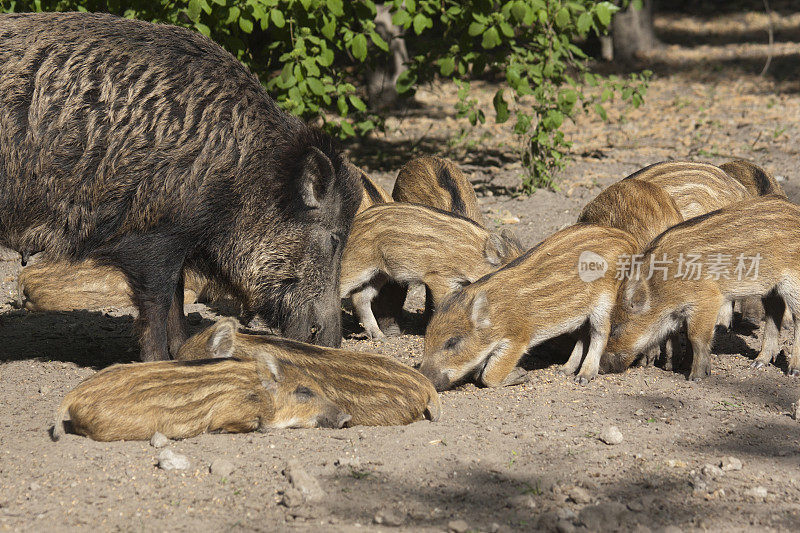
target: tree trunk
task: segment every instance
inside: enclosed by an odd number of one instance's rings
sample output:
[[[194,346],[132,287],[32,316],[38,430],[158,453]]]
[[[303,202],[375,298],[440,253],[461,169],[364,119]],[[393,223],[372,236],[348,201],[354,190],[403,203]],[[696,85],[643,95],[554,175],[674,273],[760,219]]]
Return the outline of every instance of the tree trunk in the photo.
[[[652,15],[654,0],[644,0],[642,9],[638,10],[629,5],[625,10],[619,12],[615,15],[612,23],[614,59],[624,62],[631,62],[641,59],[645,53],[661,45],[654,33],[652,21]]]

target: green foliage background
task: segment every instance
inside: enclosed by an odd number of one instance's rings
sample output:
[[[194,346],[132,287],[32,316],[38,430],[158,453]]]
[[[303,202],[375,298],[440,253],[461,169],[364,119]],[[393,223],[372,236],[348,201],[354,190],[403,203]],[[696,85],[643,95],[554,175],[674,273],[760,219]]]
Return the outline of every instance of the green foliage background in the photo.
[[[593,111],[607,118],[603,104],[617,95],[632,106],[641,105],[649,72],[624,78],[599,76],[588,71],[588,58],[575,43],[591,33],[605,33],[617,8],[613,3],[587,0],[391,0],[393,22],[403,27],[412,55],[408,69],[397,82],[398,93],[410,96],[418,85],[443,77],[459,85],[457,112],[473,125],[484,123],[490,110],[498,123],[508,122],[520,141],[520,154],[528,171],[521,182],[524,190],[553,185],[553,172],[563,166],[570,144],[561,130],[563,122],[581,112]],[[257,74],[277,102],[290,113],[309,119],[322,116],[324,129],[343,138],[365,134],[382,125],[382,116],[367,108],[358,86],[371,65],[388,63],[389,46],[375,30],[376,3],[370,0],[0,0],[0,11],[104,11],[127,17],[188,27],[214,39]],[[470,93],[470,80],[489,71],[504,76],[506,83],[495,93],[492,110],[482,108]]]

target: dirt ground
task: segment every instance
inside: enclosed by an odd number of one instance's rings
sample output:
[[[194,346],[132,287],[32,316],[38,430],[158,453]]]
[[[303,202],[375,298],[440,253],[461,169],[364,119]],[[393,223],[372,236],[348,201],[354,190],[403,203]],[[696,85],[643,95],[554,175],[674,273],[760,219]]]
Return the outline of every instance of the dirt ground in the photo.
[[[78,382],[109,364],[137,360],[138,349],[131,333],[133,309],[114,309],[107,312],[33,313],[15,309],[18,257],[0,259],[0,530],[150,530],[444,531],[797,531],[800,527],[800,423],[790,417],[792,403],[800,398],[800,381],[784,376],[785,357],[761,371],[748,368],[760,345],[762,329],[744,322],[716,336],[712,376],[698,383],[687,382],[684,373],[636,367],[621,375],[604,375],[583,387],[556,372],[572,348],[564,338],[533,350],[524,361],[533,378],[525,385],[493,390],[468,385],[442,394],[443,415],[439,423],[420,422],[404,427],[356,427],[339,430],[274,430],[265,434],[207,435],[167,445],[189,459],[189,469],[166,471],[156,467],[160,451],[146,442],[99,443],[72,434],[52,443],[47,432],[59,401]],[[496,226],[510,226],[528,247],[574,220],[582,207],[609,184],[650,163],[671,158],[721,163],[736,156],[752,159],[780,178],[792,201],[800,201],[800,80],[800,13],[787,2],[773,2],[774,47],[766,46],[767,20],[758,2],[737,2],[735,7],[690,17],[676,12],[659,13],[655,24],[665,45],[647,61],[656,73],[642,109],[625,111],[612,104],[610,123],[584,116],[568,127],[573,160],[560,176],[560,189],[517,198],[510,191],[522,170],[506,125],[464,131],[452,112],[455,92],[441,85],[419,91],[418,106],[391,119],[388,132],[352,150],[352,160],[368,169],[389,191],[398,167],[415,154],[436,153],[455,158],[471,176],[486,216]],[[351,316],[345,320],[347,347],[392,355],[409,364],[419,364],[423,345],[418,316],[411,315],[408,333],[381,343],[364,340]],[[291,463],[313,479],[299,484],[321,491],[307,502],[299,498],[283,471]],[[200,304],[186,307],[194,330],[210,324],[216,313]],[[624,437],[620,444],[606,445],[598,435],[615,425]],[[235,469],[223,476],[208,469],[217,458],[230,461]],[[482,100],[492,99],[492,84],[476,83]],[[770,54],[772,63],[764,76],[758,76]]]

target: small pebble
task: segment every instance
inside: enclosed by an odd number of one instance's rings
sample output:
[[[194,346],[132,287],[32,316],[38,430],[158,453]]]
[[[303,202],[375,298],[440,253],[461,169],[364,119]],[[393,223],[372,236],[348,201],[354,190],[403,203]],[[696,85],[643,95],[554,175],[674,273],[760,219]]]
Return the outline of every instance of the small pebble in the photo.
[[[227,459],[221,458],[216,458],[211,464],[209,469],[211,474],[217,475],[221,477],[226,477],[230,475],[235,468],[233,463]]]
[[[581,504],[585,504],[590,503],[592,499],[588,492],[582,487],[575,486],[569,490],[567,495],[569,499],[576,503]]]
[[[47,395],[51,390],[50,386],[46,384],[41,384],[39,387],[39,393],[43,395]]]
[[[169,439],[164,435],[159,432],[155,432],[150,440],[150,446],[157,448],[161,448],[165,446],[169,443]]]
[[[284,470],[284,474],[287,478],[293,487],[300,491],[305,500],[309,502],[319,501],[323,499],[325,495],[316,478],[306,472],[300,465],[299,461],[291,460]]]
[[[603,442],[608,445],[614,445],[619,444],[623,442],[623,436],[619,429],[615,426],[609,426],[602,431],[599,436],[599,439]]]
[[[737,471],[742,469],[743,465],[739,459],[735,457],[729,456],[721,460],[720,463],[721,470],[726,472],[729,471]]]
[[[158,463],[158,467],[164,470],[184,470],[190,468],[190,463],[187,457],[183,455],[174,453],[171,449],[164,449],[158,456],[159,461]]]
[[[745,491],[745,494],[754,498],[763,499],[767,497],[768,493],[767,489],[762,486],[757,486],[749,489]]]
[[[391,527],[398,527],[404,524],[405,520],[405,516],[395,512],[387,510],[382,510],[375,514],[374,521],[376,524],[383,525]]]
[[[467,522],[463,520],[453,520],[448,523],[448,530],[453,533],[465,533],[469,530],[469,526]]]
[[[724,475],[724,471],[719,467],[715,465],[710,464],[706,464],[701,468],[701,473],[708,478],[713,479],[720,477]]]

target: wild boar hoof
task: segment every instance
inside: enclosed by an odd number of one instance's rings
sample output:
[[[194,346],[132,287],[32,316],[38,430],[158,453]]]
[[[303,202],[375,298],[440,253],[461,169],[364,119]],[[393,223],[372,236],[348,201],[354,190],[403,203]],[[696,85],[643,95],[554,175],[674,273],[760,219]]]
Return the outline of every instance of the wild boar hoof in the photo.
[[[592,380],[594,376],[578,375],[574,377],[575,382],[581,385],[586,385]]]
[[[800,376],[800,369],[796,368],[789,368],[787,371],[787,375],[791,377],[796,377]]]
[[[690,381],[699,381],[704,378],[710,375],[710,370],[701,370],[699,371],[693,371],[689,374],[688,379]]]
[[[764,367],[764,362],[757,360],[751,361],[750,368],[755,369],[759,369],[763,367]]]

